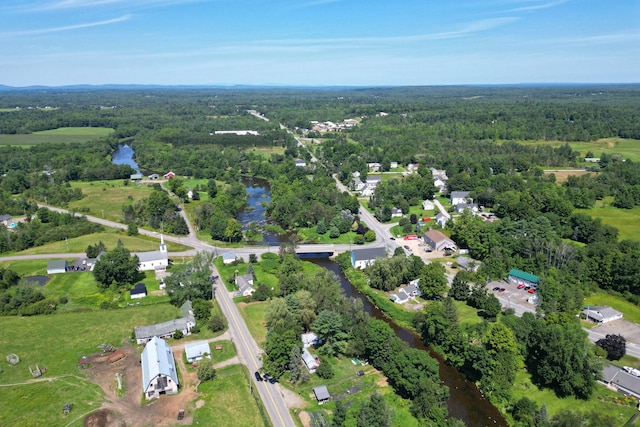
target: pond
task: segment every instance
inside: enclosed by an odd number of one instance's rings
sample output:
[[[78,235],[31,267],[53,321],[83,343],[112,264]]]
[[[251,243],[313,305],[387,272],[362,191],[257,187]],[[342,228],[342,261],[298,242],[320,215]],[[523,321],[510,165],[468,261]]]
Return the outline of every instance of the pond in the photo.
[[[125,145],[118,145],[117,149],[112,153],[112,163],[119,165],[128,165],[132,167],[137,173],[141,173],[138,165],[134,158],[135,151],[128,145],[124,144]]]

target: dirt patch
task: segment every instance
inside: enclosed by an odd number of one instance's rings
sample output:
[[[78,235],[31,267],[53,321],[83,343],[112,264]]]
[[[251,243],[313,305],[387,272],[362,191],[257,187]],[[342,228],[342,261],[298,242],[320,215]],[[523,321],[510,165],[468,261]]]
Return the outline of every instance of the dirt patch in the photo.
[[[308,412],[304,411],[300,411],[300,412],[298,415],[304,427],[310,427],[311,423],[311,418]]]
[[[303,408],[307,406],[307,402],[299,395],[292,391],[285,388],[286,387],[281,387],[280,389],[285,400],[285,402],[288,408]]]
[[[143,402],[142,387],[142,378],[140,356],[142,346],[138,348],[129,343],[125,343],[119,349],[124,353],[125,357],[113,363],[109,363],[108,358],[113,353],[98,353],[87,356],[81,359],[82,364],[88,362],[89,366],[85,371],[89,380],[99,385],[105,391],[105,401],[100,410],[91,414],[85,418],[85,427],[117,427],[151,425],[156,426],[181,425],[190,425],[194,419],[188,414],[193,407],[191,404],[200,396],[195,391],[194,387],[197,382],[197,376],[195,372],[187,372],[182,359],[181,349],[175,350],[174,355],[181,380],[179,394],[171,396],[162,396],[158,399]],[[124,385],[123,390],[117,391],[116,372],[122,376]],[[180,409],[185,409],[187,415],[182,421],[177,421],[177,415]]]

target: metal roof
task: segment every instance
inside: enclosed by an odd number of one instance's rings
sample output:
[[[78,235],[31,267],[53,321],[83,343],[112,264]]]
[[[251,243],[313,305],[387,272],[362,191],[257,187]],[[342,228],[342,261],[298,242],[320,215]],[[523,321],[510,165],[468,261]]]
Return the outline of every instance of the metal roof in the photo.
[[[144,252],[136,253],[137,257],[138,255],[139,262],[146,262],[155,261],[168,260],[168,256],[167,252],[157,251],[151,251],[147,252]]]
[[[130,294],[132,295],[145,294],[146,296],[147,292],[147,289],[145,284],[141,282],[139,284],[138,282],[132,290],[131,288]]]
[[[327,400],[331,397],[326,386],[322,385],[323,386],[318,386],[313,388],[313,391],[318,401]]]
[[[516,269],[511,269],[508,276],[512,276],[525,280],[535,283],[539,283],[539,277],[533,274],[529,273]]]
[[[370,260],[374,260],[377,258],[386,258],[386,252],[385,248],[368,248],[364,249],[357,249],[352,251],[354,261]]]
[[[185,351],[187,359],[191,361],[206,354],[211,355],[211,352],[209,344],[207,341],[199,341],[191,343],[185,344]]]
[[[53,260],[48,262],[47,266],[47,270],[66,270],[67,265],[68,267],[68,262],[65,260]]]
[[[149,386],[150,382],[160,374],[170,377],[176,384],[179,384],[176,370],[175,361],[170,346],[161,338],[155,337],[147,343],[141,355],[142,373],[142,382],[143,392],[145,392]]]

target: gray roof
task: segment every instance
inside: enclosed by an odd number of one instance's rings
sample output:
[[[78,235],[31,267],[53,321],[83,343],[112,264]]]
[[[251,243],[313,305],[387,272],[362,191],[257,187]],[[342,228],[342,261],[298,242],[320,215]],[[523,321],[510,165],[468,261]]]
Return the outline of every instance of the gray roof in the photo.
[[[363,249],[357,249],[352,251],[353,255],[355,261],[372,260],[379,258],[386,258],[386,252],[385,248],[367,248]]]
[[[251,283],[253,280],[253,276],[250,274],[246,274],[244,275],[240,275],[236,277],[236,284],[239,288],[240,292],[244,293],[246,291],[252,290],[254,289],[252,284]]]
[[[65,270],[69,263],[65,260],[53,260],[48,262],[47,266],[47,270],[56,270],[60,269]]]
[[[453,198],[465,198],[469,197],[470,193],[470,191],[454,191],[449,195]]]
[[[183,331],[183,330],[187,329],[188,319],[183,317],[184,318],[175,319],[156,324],[136,327],[135,332],[136,339],[148,339],[152,337],[165,336],[172,334],[177,330]]]
[[[12,220],[12,216],[8,214],[2,214],[4,215],[0,215],[0,222]]]
[[[185,344],[185,351],[187,359],[189,360],[204,356],[205,353],[211,356],[211,352],[209,344],[207,341],[198,341],[191,343]]]
[[[321,385],[323,386],[318,386],[313,388],[313,391],[318,401],[324,400],[328,400],[331,397],[325,385]]]
[[[152,380],[161,374],[169,377],[177,384],[179,384],[173,354],[169,345],[161,338],[155,337],[148,342],[143,351],[141,356],[142,370],[142,383],[144,393]]]
[[[602,374],[605,382],[614,384],[632,393],[637,396],[640,396],[640,377],[637,377],[613,365],[606,365],[603,369]]]
[[[144,252],[136,253],[137,257],[138,255],[139,262],[147,262],[159,260],[167,260],[168,256],[167,252],[157,251],[151,251],[147,252]]]
[[[192,304],[190,300],[186,300],[180,308],[182,317],[185,318],[195,324],[195,320],[193,312]]]
[[[594,306],[583,310],[582,313],[588,317],[599,321],[620,316],[622,314],[616,310],[610,307],[602,306],[603,307],[598,306]]]
[[[461,256],[455,259],[456,263],[461,267],[466,269],[471,267],[472,263],[475,265],[479,265],[479,261],[477,261],[473,259],[468,257]]]
[[[132,290],[131,288],[130,294],[133,295],[143,294],[146,295],[147,293],[147,289],[145,284],[141,282],[139,284],[138,282]]]

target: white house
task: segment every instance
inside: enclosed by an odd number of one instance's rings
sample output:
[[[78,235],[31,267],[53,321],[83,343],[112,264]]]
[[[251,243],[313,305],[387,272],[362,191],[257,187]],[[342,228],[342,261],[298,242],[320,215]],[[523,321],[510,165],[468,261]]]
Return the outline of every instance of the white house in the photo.
[[[445,228],[446,224],[450,220],[450,216],[441,212],[436,215],[435,220],[436,224],[438,224],[441,228]]]
[[[47,274],[54,274],[65,273],[68,266],[68,262],[65,260],[53,260],[48,262],[47,267]]]
[[[393,169],[398,168],[398,162],[394,161],[392,162],[390,162],[390,169]]]
[[[229,252],[224,252],[222,255],[223,260],[223,264],[230,264],[236,261],[236,257],[235,253]]]
[[[402,209],[393,207],[391,210],[391,216],[392,218],[397,217],[402,217],[403,213]]]
[[[435,178],[434,181],[434,185],[438,190],[441,193],[445,191],[446,189],[446,181],[445,181],[440,178]]]
[[[135,254],[139,257],[139,271],[158,270],[166,270],[168,263],[168,255],[167,248],[162,235],[161,236],[161,241],[160,246],[158,251],[140,252]]]
[[[316,357],[310,354],[310,353],[307,348],[303,348],[302,353],[301,352],[302,359],[310,374],[311,373],[315,373],[316,370],[320,364],[320,360]]]
[[[351,260],[353,268],[364,268],[374,263],[377,258],[386,258],[386,252],[385,248],[367,248],[365,249],[356,249],[351,252]]]
[[[592,306],[584,309],[581,313],[588,319],[594,322],[599,323],[606,323],[623,318],[623,314],[614,309],[610,307],[604,306]]]
[[[441,232],[436,230],[430,230],[425,233],[423,237],[426,245],[435,251],[452,250],[456,249],[455,243],[445,235]]]
[[[253,278],[253,274],[245,274],[236,276],[235,280],[235,284],[238,286],[240,294],[245,297],[250,296],[256,291],[253,286],[254,282]]]
[[[163,339],[154,336],[146,345],[141,355],[142,383],[143,392],[147,400],[157,398],[162,394],[176,394],[178,391],[178,379],[174,357],[170,347]]]
[[[296,159],[295,162],[295,166],[300,167],[306,167],[307,165],[305,160],[301,159]]]
[[[410,282],[410,284],[400,289],[394,294],[389,297],[393,301],[400,304],[404,304],[406,302],[411,298],[423,295],[419,288],[419,278]]]
[[[461,203],[471,203],[474,201],[473,200],[470,196],[470,191],[453,191],[450,195],[450,201],[451,205],[455,206]]]
[[[206,356],[206,357],[211,358],[211,352],[209,344],[207,341],[198,341],[196,342],[189,343],[184,346],[186,357],[188,362],[192,363],[201,359]]]
[[[312,332],[308,332],[310,333],[305,333],[301,335],[301,340],[303,344],[304,348],[306,348],[317,345],[321,343],[321,341],[318,336],[314,333]]]
[[[433,201],[431,200],[424,200],[422,204],[422,209],[425,210],[433,210],[435,209],[435,205]]]
[[[469,211],[474,214],[478,212],[479,210],[478,205],[473,203],[469,204],[470,203],[460,203],[454,206],[457,213],[462,213],[466,210],[470,210]]]

